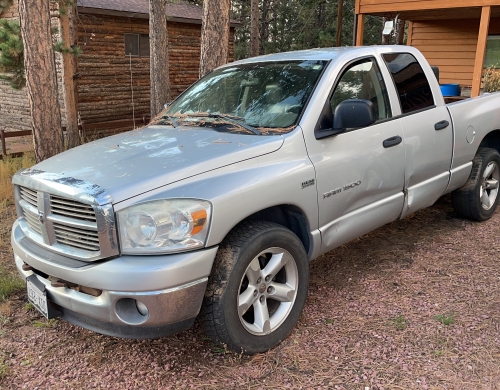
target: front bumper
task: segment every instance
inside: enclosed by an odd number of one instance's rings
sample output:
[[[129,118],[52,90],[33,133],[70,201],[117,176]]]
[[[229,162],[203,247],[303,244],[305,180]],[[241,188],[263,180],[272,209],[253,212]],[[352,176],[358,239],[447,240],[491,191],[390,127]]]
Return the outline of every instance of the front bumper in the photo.
[[[107,335],[130,338],[154,338],[174,334],[191,326],[200,309],[207,282],[218,247],[198,251],[170,255],[150,256],[123,256],[103,262],[87,263],[67,258],[49,251],[35,244],[26,237],[16,220],[12,230],[11,242],[13,247],[17,269],[24,279],[34,274],[45,287],[49,301],[53,303],[54,308],[62,313],[64,319],[88,329]],[[66,281],[78,287],[53,287],[51,282],[54,278]],[[79,290],[81,286],[102,291],[99,296],[90,295]],[[147,307],[147,315],[142,314],[137,307],[138,301]],[[23,264],[29,265],[34,270],[23,270]]]

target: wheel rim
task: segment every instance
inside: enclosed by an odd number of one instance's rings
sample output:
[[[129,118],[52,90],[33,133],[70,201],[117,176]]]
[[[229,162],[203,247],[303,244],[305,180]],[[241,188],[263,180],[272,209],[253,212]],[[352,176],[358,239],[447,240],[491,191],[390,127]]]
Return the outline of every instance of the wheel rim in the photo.
[[[494,205],[498,195],[499,184],[500,178],[500,171],[498,166],[496,162],[491,161],[487,166],[483,174],[482,183],[480,189],[480,197],[482,208],[485,210],[490,210]]]
[[[292,255],[284,249],[274,247],[265,250],[258,254],[249,264],[241,280],[238,291],[237,308],[239,317],[243,326],[249,333],[260,336],[269,334],[277,329],[288,317],[296,299],[299,279],[297,265]]]

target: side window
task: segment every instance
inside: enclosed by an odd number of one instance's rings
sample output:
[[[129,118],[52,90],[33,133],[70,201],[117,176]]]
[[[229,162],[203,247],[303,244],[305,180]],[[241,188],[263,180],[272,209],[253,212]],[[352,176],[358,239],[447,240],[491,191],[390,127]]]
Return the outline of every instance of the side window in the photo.
[[[370,58],[358,61],[348,67],[342,75],[330,99],[330,103],[333,114],[338,105],[345,100],[352,99],[362,99],[369,100],[375,105],[376,117],[377,121],[389,118],[392,116],[390,104],[385,84],[376,61]]]
[[[391,74],[398,93],[403,114],[410,113],[419,110],[434,106],[434,101],[430,86],[426,76],[421,66],[413,55],[406,53],[396,53],[394,54],[384,54],[383,57]]]

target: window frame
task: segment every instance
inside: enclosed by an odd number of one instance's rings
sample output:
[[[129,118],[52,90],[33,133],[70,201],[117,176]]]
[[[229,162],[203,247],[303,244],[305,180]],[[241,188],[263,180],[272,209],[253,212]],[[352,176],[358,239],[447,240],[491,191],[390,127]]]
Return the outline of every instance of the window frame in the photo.
[[[324,113],[327,105],[331,107],[330,101],[341,79],[347,70],[356,64],[368,60],[373,60],[378,67],[380,72],[382,75],[382,79],[386,88],[387,97],[391,114],[391,117],[378,120],[371,125],[364,127],[351,129],[347,129],[345,132],[335,135],[341,136],[343,134],[358,130],[364,129],[387,122],[391,121],[401,116],[402,115],[394,115],[394,109],[387,84],[385,78],[382,73],[382,67],[376,55],[368,55],[356,58],[355,58],[347,62],[336,77],[332,87],[329,92],[325,103],[314,130],[315,137],[318,141],[324,138],[329,138],[329,136],[321,136],[320,134],[326,130],[320,130],[320,126],[323,119]]]
[[[149,48],[149,34],[126,32],[128,33],[124,33],[124,52],[125,57],[144,58],[150,58],[150,54],[148,49],[148,55],[142,55],[141,53],[141,49],[143,42],[147,36],[147,44]],[[137,38],[137,54],[127,54],[126,39],[127,34],[129,36],[136,36]]]
[[[394,87],[399,103],[401,114],[390,119],[408,116],[426,111],[432,109],[436,108],[436,101],[435,96],[433,92],[432,87],[427,75],[420,62],[412,53],[406,52],[384,52],[386,53],[381,53],[381,57],[385,64],[387,70],[391,78],[393,87]],[[420,67],[427,81],[432,98],[433,103],[432,105],[408,112],[404,112],[403,105],[401,100],[401,96],[398,89],[397,84],[386,60],[384,55],[399,55],[401,54],[407,54],[412,56]]]

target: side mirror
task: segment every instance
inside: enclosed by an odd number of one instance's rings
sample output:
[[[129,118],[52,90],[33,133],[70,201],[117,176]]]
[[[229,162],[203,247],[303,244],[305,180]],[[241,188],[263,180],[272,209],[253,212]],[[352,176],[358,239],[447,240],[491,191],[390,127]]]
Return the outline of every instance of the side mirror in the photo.
[[[170,103],[165,103],[164,105],[164,109],[166,109],[172,104]]]
[[[360,99],[350,99],[342,102],[336,107],[333,120],[333,129],[335,130],[366,127],[372,125],[376,120],[375,106],[371,101]]]
[[[359,99],[350,99],[344,101],[337,106],[333,116],[329,100],[327,103],[326,103],[315,131],[315,138],[320,139],[340,134],[351,128],[359,128],[372,125],[376,120],[375,107],[371,101]]]

